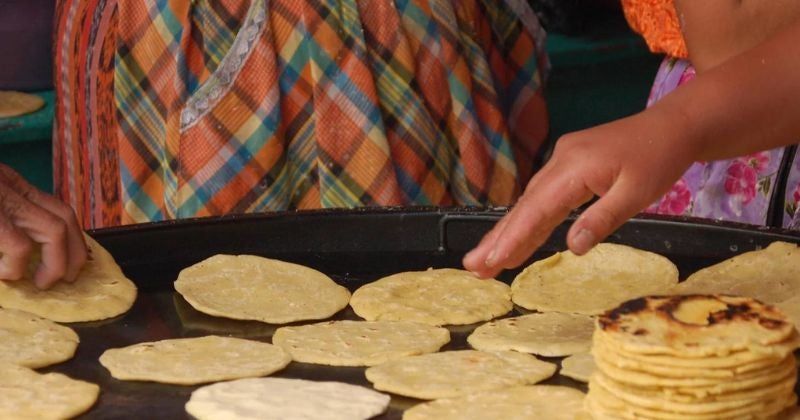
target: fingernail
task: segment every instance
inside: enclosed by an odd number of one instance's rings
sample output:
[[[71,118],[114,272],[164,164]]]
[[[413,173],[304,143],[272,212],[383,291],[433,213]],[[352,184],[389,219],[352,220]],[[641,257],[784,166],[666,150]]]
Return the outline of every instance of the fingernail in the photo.
[[[465,254],[463,259],[468,261],[475,252],[475,250],[473,249]]]
[[[496,261],[496,253],[497,255],[496,249],[493,249],[489,254],[486,259],[485,262],[486,267],[492,267],[495,265]]]
[[[586,229],[582,229],[574,236],[573,242],[574,252],[579,255],[585,254],[587,252],[595,245],[595,235],[590,230]]]

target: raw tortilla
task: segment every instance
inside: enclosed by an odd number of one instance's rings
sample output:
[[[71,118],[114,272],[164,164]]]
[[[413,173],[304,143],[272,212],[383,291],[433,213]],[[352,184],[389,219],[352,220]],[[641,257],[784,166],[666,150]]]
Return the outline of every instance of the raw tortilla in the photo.
[[[511,285],[513,302],[527,309],[543,312],[553,312],[578,313],[594,315],[614,307],[627,300],[641,296],[668,293],[678,282],[678,271],[676,266],[665,257],[649,252],[626,246],[608,243],[601,243],[583,256],[577,256],[569,251],[565,251],[534,263],[517,276]]]
[[[583,407],[584,394],[578,390],[561,386],[534,385],[514,387],[472,394],[457,398],[440,399],[415,406],[404,413],[403,420],[477,420],[482,419],[522,420],[535,419],[560,420],[574,420]]]
[[[283,324],[302,320],[325,319],[347,306],[350,296],[349,291],[336,283],[323,273],[301,265],[250,255],[216,255],[181,271],[174,284],[175,288],[195,309],[210,315],[243,320],[255,320],[275,324]]]
[[[15,117],[31,113],[40,109],[45,105],[45,101],[41,98],[35,95],[21,92],[11,91],[0,91],[0,118],[6,118]]]
[[[591,353],[577,353],[562,360],[559,374],[581,382],[588,382],[589,378],[596,368],[593,357]]]
[[[269,420],[304,420],[315,419],[338,420],[366,420],[384,412],[388,406],[391,397],[363,387],[339,382],[319,382],[297,379],[275,378],[250,378],[204,386],[194,391],[186,406],[187,412],[199,420],[248,420],[252,419]]]
[[[367,320],[393,320],[414,321],[432,325],[465,325],[488,320],[507,313],[512,309],[509,286],[494,279],[479,279],[468,271],[453,269],[432,269],[427,271],[405,272],[389,276],[363,286],[354,293],[350,303],[356,314]]]
[[[461,350],[406,357],[368,368],[365,373],[368,380],[378,389],[405,396],[422,399],[452,398],[478,392],[520,385],[533,384],[548,378],[555,373],[556,365],[539,360],[531,355],[509,351],[499,352],[484,352],[472,350]]]
[[[512,318],[507,318],[490,322],[479,326],[467,339],[470,345],[477,350],[494,351],[511,350],[545,356],[565,356],[576,353],[590,351],[595,324],[593,317],[581,314],[571,314],[551,312],[530,314]]]
[[[0,307],[13,308],[23,310],[57,322],[80,322],[102,320],[120,315],[128,311],[136,300],[137,290],[133,282],[127,278],[114,260],[113,256],[91,237],[84,235],[89,251],[89,259],[80,272],[76,281],[72,283],[60,281],[48,290],[40,290],[34,286],[30,272],[25,278],[15,281],[0,281]],[[34,258],[31,267],[38,265],[38,261]]]
[[[9,364],[0,364],[0,419],[28,419],[32,420],[53,419],[67,419],[78,415],[89,409],[97,400],[99,393],[99,387],[95,384],[73,379],[61,374],[55,373],[41,374],[28,368]]]
[[[401,357],[435,352],[450,340],[450,335],[447,329],[414,322],[398,321],[334,321],[293,327],[280,327],[272,337],[272,342],[287,351],[295,361],[337,366],[371,366]]]
[[[765,249],[743,253],[729,259],[696,272],[677,286],[675,292],[683,294],[726,294],[751,297],[769,304],[776,304],[800,296],[800,248],[795,244],[783,242],[774,242]]]
[[[208,336],[196,338],[171,339],[154,342],[141,343],[126,347],[106,350],[99,359],[100,363],[109,370],[113,377],[122,380],[150,381],[173,384],[188,385],[251,377],[265,376],[282,369],[290,363],[291,357],[280,347],[266,343],[230,337]]]
[[[0,363],[9,363],[32,368],[38,368],[65,361],[73,357],[79,342],[79,336],[71,329],[35,315],[26,312],[13,309],[0,309]]]

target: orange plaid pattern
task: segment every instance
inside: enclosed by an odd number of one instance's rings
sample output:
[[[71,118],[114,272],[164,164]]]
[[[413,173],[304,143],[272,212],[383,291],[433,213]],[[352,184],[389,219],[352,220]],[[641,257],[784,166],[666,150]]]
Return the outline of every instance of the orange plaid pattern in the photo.
[[[358,0],[194,0],[118,0],[100,9],[116,17],[105,33],[86,21],[91,38],[114,39],[114,65],[108,72],[114,90],[96,93],[113,97],[116,148],[102,158],[117,161],[116,169],[91,169],[83,163],[100,158],[91,146],[75,165],[75,154],[59,154],[56,163],[66,181],[59,183],[59,194],[77,203],[95,202],[81,213],[87,227],[188,217],[301,208],[403,205],[509,205],[516,199],[531,173],[547,124],[540,85],[548,64],[543,52],[544,35],[527,3],[521,0],[397,0],[393,2]],[[85,43],[70,26],[77,15],[99,5],[98,0],[60,0],[60,44]],[[92,143],[95,133],[68,134],[71,127],[82,124],[73,107],[64,107],[56,136],[59,148]],[[57,83],[80,90],[84,79],[68,70],[81,67],[82,59],[65,48],[59,56],[66,75]],[[96,190],[78,187],[99,182],[112,187],[117,200],[96,201]],[[64,88],[58,101],[67,104],[73,91]],[[92,116],[96,103],[89,101],[84,110]]]

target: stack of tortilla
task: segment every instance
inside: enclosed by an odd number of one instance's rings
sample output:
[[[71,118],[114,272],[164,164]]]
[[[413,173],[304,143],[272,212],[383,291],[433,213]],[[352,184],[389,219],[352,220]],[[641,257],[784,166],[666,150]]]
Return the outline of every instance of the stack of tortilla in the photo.
[[[615,418],[698,419],[772,418],[796,404],[794,390],[797,369],[793,352],[800,342],[794,326],[778,309],[750,298],[716,295],[687,295],[683,296],[649,297],[631,300],[599,317],[593,340],[593,353],[597,367],[590,379],[586,406],[596,419]]]

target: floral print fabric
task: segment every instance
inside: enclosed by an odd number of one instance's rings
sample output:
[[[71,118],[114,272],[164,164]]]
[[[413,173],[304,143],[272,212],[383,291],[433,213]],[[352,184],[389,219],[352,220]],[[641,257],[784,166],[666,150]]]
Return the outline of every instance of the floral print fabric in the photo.
[[[662,198],[648,208],[645,212],[668,215],[682,215],[760,225],[766,225],[773,203],[784,204],[783,219],[774,222],[789,228],[800,229],[798,206],[800,199],[800,156],[793,155],[793,147],[772,149],[733,159],[707,162],[695,162]],[[649,107],[678,87],[691,81],[695,75],[695,70],[687,61],[667,58],[660,67],[648,103]],[[785,191],[776,191],[783,177],[787,177],[785,200],[777,200]],[[784,157],[794,159],[791,166],[784,165]]]
[[[784,203],[784,211],[783,226],[790,229],[796,230],[800,230],[800,153],[796,150],[787,180],[787,185]]]

